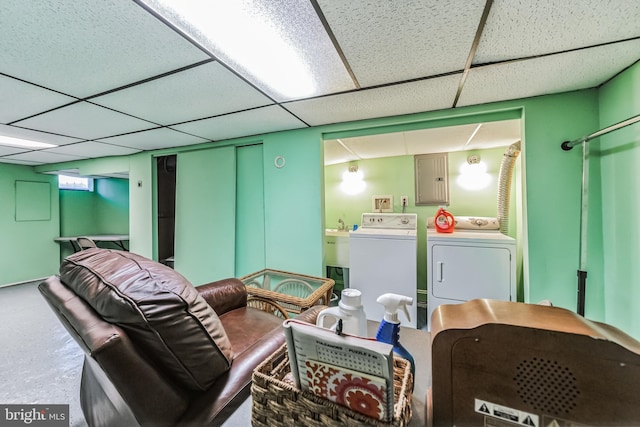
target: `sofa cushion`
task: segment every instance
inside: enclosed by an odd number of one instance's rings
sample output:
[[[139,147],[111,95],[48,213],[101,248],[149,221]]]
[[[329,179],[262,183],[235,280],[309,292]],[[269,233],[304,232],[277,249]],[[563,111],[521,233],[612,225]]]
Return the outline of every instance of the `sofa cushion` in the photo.
[[[118,325],[127,331],[133,342],[152,358],[154,363],[176,381],[191,390],[206,390],[214,383],[215,379],[229,369],[233,356],[230,343],[220,320],[215,312],[184,277],[174,270],[159,263],[129,252],[96,248],[78,252],[66,258],[60,268],[60,280],[73,290],[89,304],[107,321]]]

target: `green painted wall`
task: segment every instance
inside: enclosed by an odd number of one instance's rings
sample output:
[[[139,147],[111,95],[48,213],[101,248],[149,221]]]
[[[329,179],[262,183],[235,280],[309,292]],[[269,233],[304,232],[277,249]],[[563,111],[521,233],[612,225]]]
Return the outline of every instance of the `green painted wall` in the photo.
[[[338,218],[342,219],[352,228],[353,224],[360,224],[362,212],[372,212],[372,195],[393,195],[393,212],[402,212],[401,196],[409,196],[409,203],[404,212],[418,213],[418,289],[427,290],[426,222],[428,218],[435,216],[438,206],[415,206],[414,156],[397,156],[332,165],[325,167],[325,208],[327,228],[338,228]],[[450,194],[450,205],[446,208],[455,216],[480,216],[497,217],[497,198],[499,170],[505,148],[491,149],[449,153],[448,158]],[[460,168],[467,160],[469,154],[478,154],[487,166],[487,173],[491,179],[486,188],[478,190],[467,190],[459,184]],[[347,195],[341,189],[342,175],[352,164],[357,164],[358,168],[363,174],[366,187],[361,194]],[[515,189],[512,189],[512,202],[510,227],[513,231],[512,237],[516,237],[515,232],[516,228]],[[419,295],[419,300],[425,302],[426,295]]]
[[[324,148],[321,134],[318,129],[306,129],[272,134],[263,136],[264,158],[265,224],[265,243],[266,267],[281,270],[299,272],[317,276],[324,276],[323,257],[324,226],[323,163]],[[281,155],[285,161],[283,168],[275,167],[274,160]]]
[[[178,154],[177,163],[176,189],[175,268],[195,285],[199,285],[235,275],[235,207],[236,199],[235,170],[235,147],[230,146],[182,153]]]
[[[74,236],[104,234],[129,234],[129,183],[127,179],[111,178],[94,179],[94,191],[60,190],[60,232],[62,236]],[[61,249],[61,259],[74,252],[69,244],[62,244]],[[110,245],[106,243],[101,243],[101,247],[112,247],[118,249],[117,245]]]
[[[265,243],[265,214],[264,191],[264,166],[263,145],[240,146],[236,150],[236,184],[237,188],[236,195],[236,232],[235,275],[240,277],[265,268],[266,264]]]
[[[567,93],[431,112],[338,124],[270,134],[202,145],[196,148],[263,143],[266,266],[315,275],[324,275],[323,257],[324,203],[324,174],[322,142],[324,138],[456,125],[520,117],[524,118],[522,169],[525,190],[523,196],[524,217],[523,230],[525,300],[535,302],[542,299],[551,299],[555,305],[576,310],[576,273],[579,257],[579,231],[581,155],[578,149],[567,153],[560,149],[560,142],[579,137],[599,129],[599,101],[597,88]],[[132,251],[152,257],[153,240],[152,204],[152,156],[162,153],[190,151],[195,147],[181,147],[176,149],[140,153],[129,157],[130,189],[130,230]],[[597,305],[587,305],[587,316],[600,320],[605,305],[595,276],[586,299]],[[285,156],[286,164],[280,170],[272,162],[278,155]],[[629,329],[633,319],[625,318],[618,321]],[[638,227],[632,224],[626,233],[633,236]],[[336,218],[327,218],[327,225],[335,224]],[[61,169],[69,164],[59,164]]]
[[[0,163],[0,236],[2,236],[0,246],[0,286],[15,283],[46,277],[57,272],[59,265],[59,245],[53,241],[59,234],[60,225],[59,220],[59,201],[57,183],[57,176],[34,173],[33,167]],[[47,184],[50,192],[49,205],[49,219],[34,221],[16,221],[16,181],[38,182]]]
[[[110,178],[94,179],[94,191],[60,190],[60,233],[65,236],[73,236],[91,234],[129,234],[129,183],[127,179]]]
[[[595,200],[594,207],[601,210],[601,234],[602,243],[594,239],[588,243],[589,253],[595,258],[600,257],[604,267],[603,275],[604,283],[599,296],[604,302],[604,317],[605,321],[630,333],[640,339],[640,311],[637,306],[640,299],[640,288],[638,279],[640,275],[640,230],[637,219],[640,215],[640,122],[608,134],[590,143],[594,155],[590,163],[591,167],[600,167],[600,177],[595,176],[591,181],[596,183],[590,191],[590,200]],[[600,124],[602,128],[640,114],[640,62],[636,64],[601,88],[600,95]],[[600,264],[590,262],[588,272],[587,287],[595,286],[591,283],[592,268]]]
[[[522,165],[526,190],[523,201],[526,217],[523,226],[526,232],[522,242],[525,249],[525,301],[534,301],[549,298],[557,305],[576,309],[575,272],[577,267],[579,226],[576,217],[579,210],[581,160],[578,152],[566,153],[559,149],[560,142],[596,130],[598,126],[598,106],[597,89],[417,114],[347,123],[276,133],[201,146],[247,145],[262,142],[264,161],[265,244],[266,266],[316,275],[323,275],[324,186],[323,139],[328,137],[398,131],[429,127],[438,127],[524,117]],[[152,157],[164,151],[140,153],[130,157],[130,223],[131,249],[151,258],[153,245],[152,202]],[[273,165],[274,157],[282,155],[287,161],[280,170]],[[191,151],[195,147],[182,147],[171,152]],[[329,218],[330,224],[337,220]]]
[[[149,258],[153,258],[154,238],[154,226],[156,223],[154,219],[153,198],[153,193],[155,189],[154,181],[153,164],[155,160],[150,153],[144,152],[130,156],[129,171],[130,210],[129,214],[130,236],[129,249],[133,252]]]

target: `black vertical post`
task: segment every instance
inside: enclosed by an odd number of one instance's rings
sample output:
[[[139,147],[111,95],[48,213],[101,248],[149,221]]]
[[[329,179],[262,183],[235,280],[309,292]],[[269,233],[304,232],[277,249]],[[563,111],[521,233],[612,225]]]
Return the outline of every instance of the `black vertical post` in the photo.
[[[587,271],[577,270],[578,282],[578,298],[577,313],[583,317],[585,313],[585,303],[586,283]]]

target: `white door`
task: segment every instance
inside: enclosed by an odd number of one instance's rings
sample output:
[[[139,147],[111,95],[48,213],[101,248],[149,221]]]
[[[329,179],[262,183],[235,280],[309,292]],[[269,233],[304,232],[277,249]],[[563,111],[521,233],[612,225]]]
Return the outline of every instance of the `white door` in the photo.
[[[511,297],[511,253],[507,248],[501,247],[459,246],[434,244],[432,252],[432,275],[431,279],[432,293],[435,297],[464,301],[479,298],[499,299],[509,301]]]

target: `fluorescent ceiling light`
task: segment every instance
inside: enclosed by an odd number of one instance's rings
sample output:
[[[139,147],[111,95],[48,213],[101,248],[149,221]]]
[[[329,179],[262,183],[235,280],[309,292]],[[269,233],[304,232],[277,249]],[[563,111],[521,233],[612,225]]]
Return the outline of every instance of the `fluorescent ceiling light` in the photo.
[[[355,84],[319,17],[311,1],[286,0],[134,0],[150,9],[177,28],[190,39],[267,95],[280,102],[356,89]]]
[[[6,145],[15,147],[39,149],[57,147],[57,145],[41,142],[6,136],[0,135],[0,145]]]

